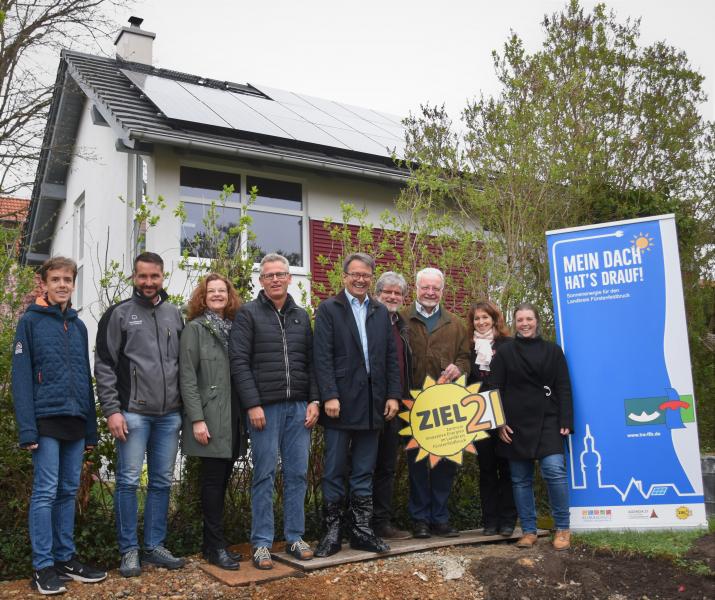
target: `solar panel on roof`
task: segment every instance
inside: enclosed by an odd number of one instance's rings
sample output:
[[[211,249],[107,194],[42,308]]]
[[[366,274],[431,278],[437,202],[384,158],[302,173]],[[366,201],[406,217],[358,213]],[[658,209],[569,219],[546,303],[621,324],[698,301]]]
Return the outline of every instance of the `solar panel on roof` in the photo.
[[[138,73],[121,69],[122,73],[148,97],[167,118],[195,122],[222,127],[230,127],[230,125],[204,104],[200,102],[176,81],[155,76]]]
[[[281,138],[386,157],[390,156],[390,148],[402,149],[402,133],[397,118],[370,110],[263,86],[254,88],[268,97],[263,98],[228,90],[139,73],[122,69],[122,73],[147,96],[167,118]]]
[[[209,107],[221,117],[233,129],[254,133],[279,137],[292,137],[279,127],[264,115],[248,106],[242,100],[241,95],[229,91],[186,83],[180,84],[198,100]],[[262,102],[269,102],[267,99]]]

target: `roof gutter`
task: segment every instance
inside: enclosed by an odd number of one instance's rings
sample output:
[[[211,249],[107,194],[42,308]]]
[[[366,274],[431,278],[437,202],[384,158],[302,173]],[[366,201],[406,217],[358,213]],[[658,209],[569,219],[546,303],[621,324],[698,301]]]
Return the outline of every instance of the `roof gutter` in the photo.
[[[315,158],[308,156],[291,156],[282,151],[268,148],[251,148],[211,143],[156,133],[137,131],[131,131],[129,135],[131,139],[157,144],[162,144],[190,149],[235,156],[242,158],[274,161],[293,166],[320,170],[402,184],[409,179],[409,175],[406,171],[402,173],[395,169],[368,168],[363,166],[347,164],[322,158]]]

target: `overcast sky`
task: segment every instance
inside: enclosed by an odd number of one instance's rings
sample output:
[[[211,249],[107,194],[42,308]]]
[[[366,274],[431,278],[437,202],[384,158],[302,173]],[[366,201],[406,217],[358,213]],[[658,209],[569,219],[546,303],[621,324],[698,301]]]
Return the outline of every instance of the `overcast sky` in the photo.
[[[498,92],[490,53],[501,48],[512,29],[523,39],[528,50],[536,50],[543,42],[542,17],[562,9],[566,0],[447,0],[440,2],[421,0],[364,0],[350,3],[338,0],[202,0],[138,0],[130,12],[145,19],[143,28],[155,32],[154,65],[224,80],[266,85],[381,110],[402,116],[418,109],[421,103],[445,103],[452,116],[457,118],[467,99]],[[605,4],[616,11],[620,22],[627,17],[641,17],[641,45],[662,40],[686,52],[693,66],[706,77],[705,88],[710,101],[701,110],[706,119],[715,120],[715,0],[611,0]],[[582,5],[590,9],[596,3],[582,0]]]

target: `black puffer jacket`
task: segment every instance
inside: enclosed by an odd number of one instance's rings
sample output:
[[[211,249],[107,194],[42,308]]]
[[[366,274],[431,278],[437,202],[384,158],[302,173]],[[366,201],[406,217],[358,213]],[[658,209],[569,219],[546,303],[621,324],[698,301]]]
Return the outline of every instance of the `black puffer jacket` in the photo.
[[[317,390],[312,373],[312,332],[307,312],[296,304],[289,294],[281,313],[277,309],[262,290],[256,299],[244,305],[237,311],[231,331],[229,346],[230,367],[233,384],[239,395],[243,409],[287,401],[307,401],[318,399]]]

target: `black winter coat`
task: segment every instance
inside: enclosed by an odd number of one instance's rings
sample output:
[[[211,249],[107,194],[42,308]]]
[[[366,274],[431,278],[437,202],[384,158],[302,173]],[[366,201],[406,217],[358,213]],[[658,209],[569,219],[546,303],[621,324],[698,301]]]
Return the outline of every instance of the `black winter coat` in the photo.
[[[317,391],[312,374],[312,349],[313,337],[307,312],[296,304],[289,294],[280,314],[262,290],[256,299],[243,305],[236,313],[230,335],[229,354],[231,377],[244,409],[287,401],[306,401],[317,399]]]
[[[342,292],[322,302],[317,310],[314,338],[314,365],[321,403],[336,397],[340,402],[340,413],[338,418],[330,418],[321,410],[320,422],[325,427],[354,430],[382,429],[384,423],[384,409],[387,399],[401,400],[400,376],[391,321],[387,309],[373,298],[369,301],[366,323],[370,369],[369,379],[365,365],[364,355],[357,325],[346,294]],[[372,395],[369,393],[368,380],[371,384]]]
[[[514,431],[511,445],[500,441],[497,450],[499,455],[512,460],[529,460],[564,452],[564,438],[558,430],[567,428],[573,433],[573,412],[570,380],[566,360],[560,346],[539,337],[533,338],[516,337],[502,345],[492,361],[489,383],[493,389],[499,389],[504,407],[506,422]]]
[[[468,384],[481,383],[480,391],[487,391],[495,388],[490,383],[489,379],[491,372],[482,372],[479,367],[475,362],[476,358],[476,354],[473,341],[471,342],[470,359],[470,373],[468,379]],[[511,337],[499,336],[492,342],[492,349],[495,354],[503,344],[511,340]]]
[[[411,399],[410,392],[412,388],[412,355],[411,348],[409,344],[409,327],[407,322],[398,312],[390,314],[396,319],[393,326],[397,327],[403,346],[403,362],[405,366],[405,371],[402,375],[401,381],[403,381],[402,390],[402,399]]]

